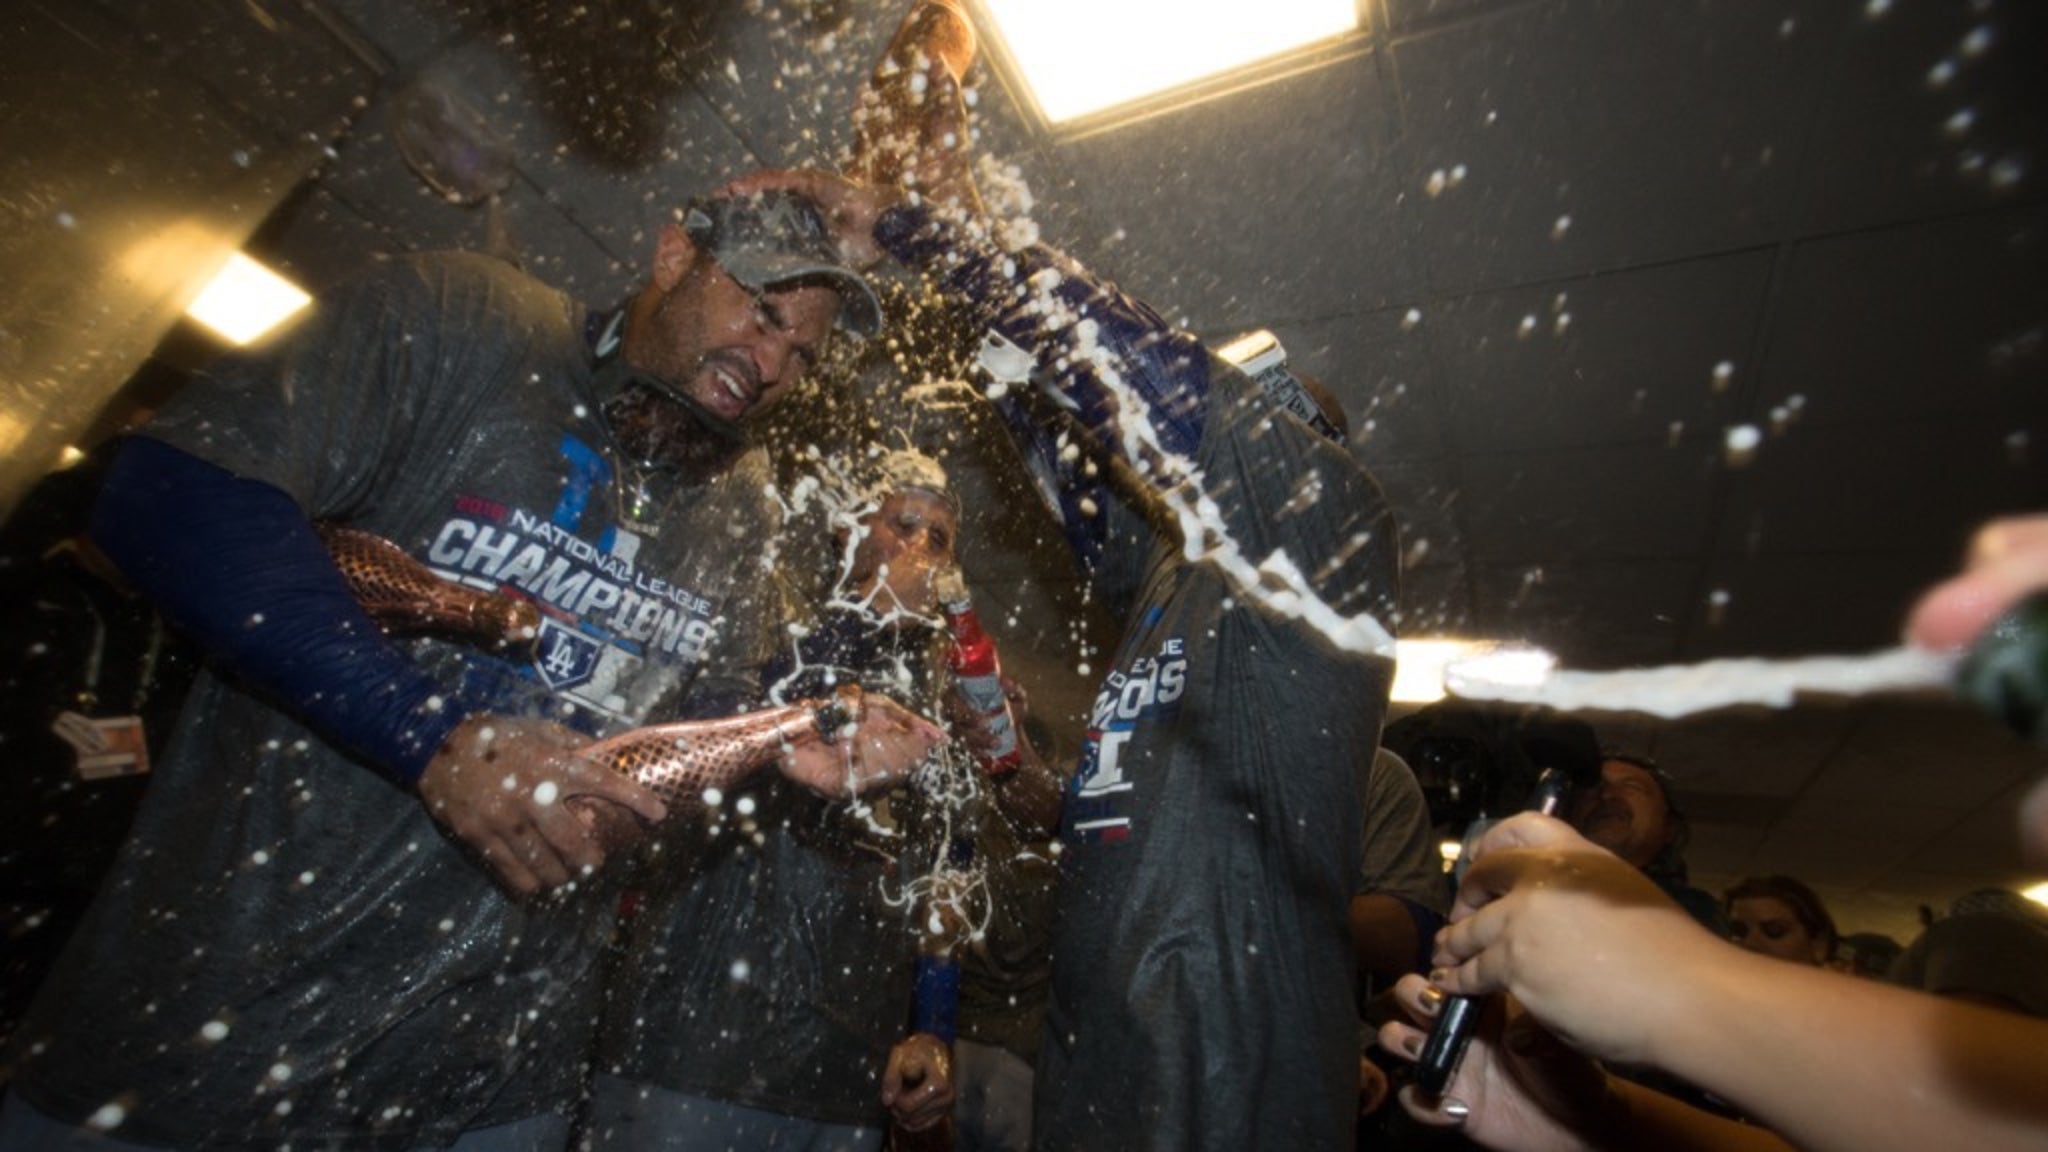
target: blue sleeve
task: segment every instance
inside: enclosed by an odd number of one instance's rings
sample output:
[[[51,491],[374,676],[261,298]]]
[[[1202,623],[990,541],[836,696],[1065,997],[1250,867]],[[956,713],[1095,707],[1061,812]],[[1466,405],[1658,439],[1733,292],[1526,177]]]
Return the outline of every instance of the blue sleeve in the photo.
[[[385,637],[356,601],[304,514],[287,494],[273,486],[240,477],[159,441],[135,436],[122,446],[109,471],[90,526],[94,541],[132,583],[175,625],[196,639],[212,660],[241,681],[281,702],[321,735],[404,785],[414,784],[441,743],[469,713]]]
[[[1195,336],[1168,323],[1150,307],[1099,278],[1065,255],[1040,245],[1009,253],[977,234],[939,219],[927,207],[907,205],[891,209],[876,222],[875,239],[895,258],[936,278],[944,292],[977,308],[982,325],[1032,355],[1056,402],[1071,415],[1097,450],[1131,464],[1141,477],[1157,479],[1162,455],[1191,460],[1201,443],[1210,389],[1210,354]],[[1051,432],[1012,402],[1002,402],[1006,424],[1038,476],[1051,479],[1060,490],[1059,509],[1072,541],[1082,500],[1099,500],[1100,482],[1083,477],[1057,449]],[[1142,421],[1119,418],[1129,403],[1142,407]],[[1087,564],[1100,539],[1076,547]]]

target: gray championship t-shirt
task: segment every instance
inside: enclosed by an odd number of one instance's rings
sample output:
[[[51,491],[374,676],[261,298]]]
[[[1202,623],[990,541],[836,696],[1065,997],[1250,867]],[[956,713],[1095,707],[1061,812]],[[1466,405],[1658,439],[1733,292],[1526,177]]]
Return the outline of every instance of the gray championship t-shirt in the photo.
[[[1349,1140],[1356,1114],[1354,964],[1346,914],[1359,858],[1357,777],[1376,747],[1391,671],[1389,661],[1340,649],[1305,623],[1245,603],[1210,564],[1186,560],[1178,537],[1155,537],[1135,509],[1113,504],[1103,585],[1113,597],[1117,568],[1142,564],[1118,651],[1096,699],[1081,765],[1067,796],[1051,1002],[1040,1057],[1034,1144],[1045,1149],[1330,1148]],[[1395,586],[1395,530],[1376,485],[1341,449],[1272,409],[1241,374],[1215,363],[1197,463],[1227,534],[1253,564],[1282,549],[1332,607],[1387,619]]]
[[[414,794],[332,749],[281,705],[209,675],[196,686],[119,862],[20,1032],[18,1092],[61,1120],[106,1124],[118,1138],[162,1146],[407,1148],[447,1144],[462,1130],[572,1108],[595,1014],[595,961],[614,914],[616,887],[603,877],[549,898],[514,902],[432,822]],[[536,600],[546,619],[535,655],[501,658],[430,639],[406,643],[447,689],[497,712],[543,715],[598,733],[646,721],[658,700],[755,683],[765,637],[748,597],[762,533],[775,522],[757,457],[707,485],[674,493],[654,534],[621,527],[584,313],[561,294],[490,258],[448,254],[391,261],[317,303],[310,318],[268,350],[226,362],[170,406],[146,433],[287,493],[314,519],[334,519],[390,539],[445,576]]]

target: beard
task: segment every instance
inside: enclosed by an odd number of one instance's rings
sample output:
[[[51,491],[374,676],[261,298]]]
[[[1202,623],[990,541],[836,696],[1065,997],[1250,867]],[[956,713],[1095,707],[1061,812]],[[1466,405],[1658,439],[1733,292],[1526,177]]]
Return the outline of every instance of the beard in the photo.
[[[725,472],[750,446],[743,428],[704,409],[673,388],[629,373],[623,385],[600,409],[619,447],[643,468],[657,468],[674,474],[685,486],[699,486]]]

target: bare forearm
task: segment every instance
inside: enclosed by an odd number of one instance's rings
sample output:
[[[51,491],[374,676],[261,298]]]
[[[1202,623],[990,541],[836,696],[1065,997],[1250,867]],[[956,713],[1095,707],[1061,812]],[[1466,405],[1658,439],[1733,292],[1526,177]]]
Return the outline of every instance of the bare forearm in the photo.
[[[1596,1148],[1625,1152],[1632,1149],[1655,1148],[1665,1152],[1790,1152],[1793,1146],[1771,1130],[1707,1113],[1672,1097],[1632,1082],[1610,1077],[1608,1121],[1590,1143]]]
[[[1655,1063],[1728,1099],[1802,1147],[1819,1149],[2040,1148],[2048,1125],[2048,1082],[2040,1075],[2039,1054],[2048,1050],[2048,1022],[1735,952],[1713,968],[1677,1027],[1652,1040]]]

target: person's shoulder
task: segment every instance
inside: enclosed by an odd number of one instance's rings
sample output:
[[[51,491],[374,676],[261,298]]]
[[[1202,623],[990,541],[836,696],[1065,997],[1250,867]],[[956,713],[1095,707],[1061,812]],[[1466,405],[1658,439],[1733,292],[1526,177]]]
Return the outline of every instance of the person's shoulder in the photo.
[[[503,259],[481,253],[458,250],[436,250],[379,258],[363,271],[366,278],[384,282],[397,299],[410,302],[414,307],[466,322],[521,327],[561,320],[571,315],[572,305],[567,295]]]

